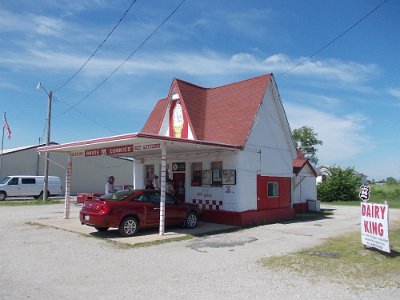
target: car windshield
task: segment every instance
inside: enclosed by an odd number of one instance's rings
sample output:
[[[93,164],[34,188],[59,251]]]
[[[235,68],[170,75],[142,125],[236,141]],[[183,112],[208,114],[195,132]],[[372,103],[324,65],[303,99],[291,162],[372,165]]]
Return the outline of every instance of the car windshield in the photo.
[[[108,194],[101,197],[101,199],[112,200],[119,201],[127,199],[128,197],[132,195],[132,191],[122,190],[123,191],[118,191],[114,193]]]
[[[133,186],[131,185],[115,185],[114,187],[115,191],[128,190],[132,190],[133,188]]]
[[[8,177],[3,178],[0,183],[1,184],[5,184],[9,181],[10,177],[6,176]]]

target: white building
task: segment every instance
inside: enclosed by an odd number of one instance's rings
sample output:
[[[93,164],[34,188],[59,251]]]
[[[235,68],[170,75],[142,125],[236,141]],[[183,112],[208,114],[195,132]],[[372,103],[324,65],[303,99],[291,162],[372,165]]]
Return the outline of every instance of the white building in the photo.
[[[183,201],[198,204],[204,211],[201,219],[214,222],[241,225],[259,222],[283,220],[293,218],[294,212],[292,204],[303,202],[309,198],[316,199],[315,178],[311,164],[304,163],[295,170],[295,162],[304,158],[299,157],[293,142],[290,129],[273,75],[268,74],[231,84],[212,88],[205,88],[177,79],[173,80],[167,97],[158,101],[140,133],[136,133],[39,148],[39,151],[66,153],[74,166],[76,158],[85,159],[89,156],[107,155],[116,156],[129,156],[135,158],[133,179],[135,187],[142,188],[146,180],[160,174],[162,187],[169,178],[173,182],[176,196]],[[164,162],[166,166],[164,175],[163,168]]]
[[[132,168],[133,170],[133,162],[129,160],[105,156],[99,156],[97,157],[85,157],[87,158],[78,157],[74,159],[74,167],[72,177],[71,194],[74,195],[81,192],[104,193],[104,186],[108,176],[113,175],[116,179],[116,184],[120,183],[122,184],[131,183],[133,179]],[[33,146],[27,146],[3,150],[3,156],[1,160],[1,178],[10,175],[44,175],[44,157],[38,155],[37,149],[38,145]],[[49,164],[49,176],[59,176],[64,187],[65,181],[67,162],[67,156],[59,153],[50,153],[48,158],[52,161]],[[52,145],[58,145],[53,143]]]

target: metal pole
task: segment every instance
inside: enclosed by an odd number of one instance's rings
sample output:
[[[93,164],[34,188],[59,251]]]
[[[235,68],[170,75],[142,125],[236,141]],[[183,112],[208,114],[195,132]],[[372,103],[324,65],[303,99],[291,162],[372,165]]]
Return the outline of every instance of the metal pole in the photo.
[[[66,172],[65,187],[65,198],[64,215],[64,219],[69,219],[70,215],[70,203],[71,187],[72,167],[72,158],[70,154],[69,153],[68,159]]]
[[[166,185],[166,144],[162,142],[161,147],[161,152],[162,150],[161,159],[161,186],[160,213],[160,217],[159,234],[160,236],[164,235],[165,223],[165,205]]]
[[[0,180],[2,179],[2,175],[3,161],[3,153],[4,137],[4,132],[5,128],[3,124],[2,133],[1,149],[1,153],[0,168]]]
[[[49,154],[47,150],[45,153],[45,160],[44,181],[43,198],[43,202],[47,201],[48,183],[48,178],[49,160],[48,162]],[[48,94],[48,102],[47,121],[47,134],[46,145],[48,146],[50,143],[50,137],[51,117],[51,113],[52,95],[52,91],[50,90]]]

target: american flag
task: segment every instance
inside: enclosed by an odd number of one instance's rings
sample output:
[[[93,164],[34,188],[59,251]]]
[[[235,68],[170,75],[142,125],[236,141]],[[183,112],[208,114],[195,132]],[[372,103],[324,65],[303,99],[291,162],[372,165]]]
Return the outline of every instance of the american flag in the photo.
[[[6,117],[6,113],[4,113],[3,116],[3,128],[5,128],[7,132],[7,135],[10,140],[11,137],[11,130],[7,121]]]

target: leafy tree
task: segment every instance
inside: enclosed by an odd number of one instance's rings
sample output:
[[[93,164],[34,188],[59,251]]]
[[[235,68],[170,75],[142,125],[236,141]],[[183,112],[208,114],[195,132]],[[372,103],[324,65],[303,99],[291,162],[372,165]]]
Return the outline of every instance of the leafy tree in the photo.
[[[302,151],[307,159],[314,164],[318,164],[318,159],[316,155],[317,150],[316,146],[324,143],[316,137],[319,135],[317,134],[312,127],[304,126],[300,128],[293,130],[292,136],[297,145]]]
[[[398,183],[398,182],[395,178],[391,177],[389,177],[386,179],[386,183],[389,185],[394,185]]]
[[[336,201],[351,201],[358,200],[359,188],[361,181],[359,177],[355,173],[354,168],[349,167],[345,169],[339,167],[336,166],[328,168],[329,174],[317,187],[318,199],[329,202]]]

